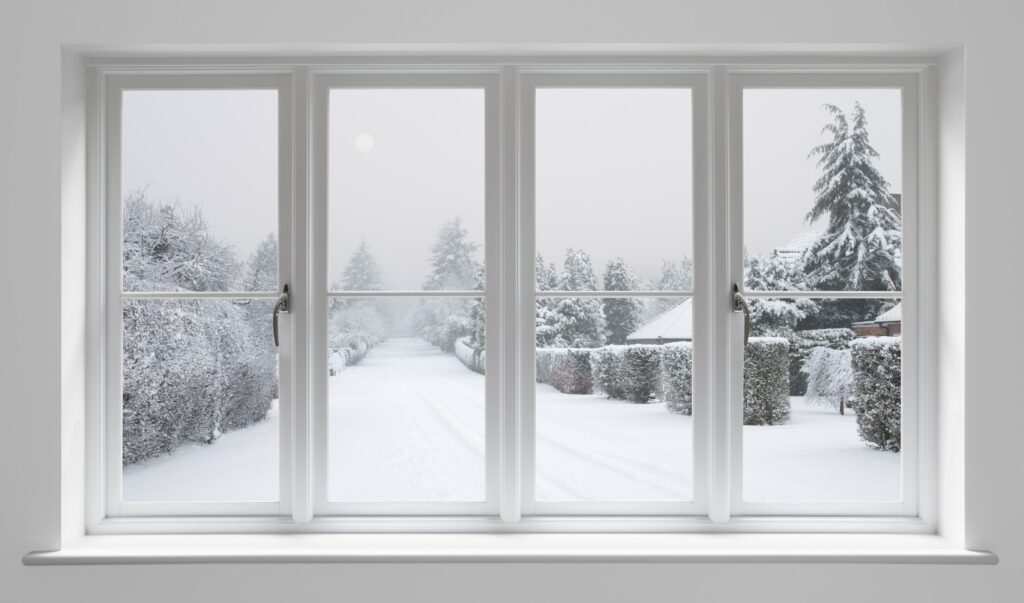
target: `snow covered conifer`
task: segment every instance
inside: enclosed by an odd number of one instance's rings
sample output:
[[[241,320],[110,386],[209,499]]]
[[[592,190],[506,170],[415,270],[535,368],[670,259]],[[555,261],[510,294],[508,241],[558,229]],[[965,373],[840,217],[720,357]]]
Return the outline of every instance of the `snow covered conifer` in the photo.
[[[470,241],[467,230],[463,227],[460,219],[457,217],[443,225],[439,230],[431,250],[431,272],[424,285],[425,290],[473,289],[477,275],[481,268],[476,258],[477,244]],[[445,351],[454,351],[455,341],[461,337],[468,336],[472,329],[469,300],[454,298],[430,298],[422,301],[417,311],[416,322],[418,331],[423,338]]]
[[[268,234],[265,239],[261,241],[246,263],[243,279],[243,288],[248,291],[276,291],[278,287],[278,259],[279,255],[277,238],[272,234]]]
[[[653,290],[666,291],[690,291],[693,287],[693,261],[685,256],[679,263],[669,260],[663,260],[660,274],[651,284]],[[676,306],[679,299],[669,298],[648,298],[647,319],[660,314]]]
[[[557,316],[555,312],[555,307],[557,300],[550,298],[537,298],[536,302],[535,323],[535,336],[537,348],[558,347],[566,347],[565,342],[558,342],[557,323]],[[559,286],[559,278],[554,263],[546,264],[542,255],[537,253],[535,263],[535,278],[537,290],[542,291],[556,290]]]
[[[342,289],[348,291],[375,291],[382,290],[381,271],[365,240],[362,240],[356,250],[349,259],[341,275],[340,284]]]
[[[554,305],[555,321],[555,329],[558,338],[570,347],[588,348],[599,347],[605,343],[605,323],[601,301],[593,298],[559,298]],[[597,289],[597,280],[589,255],[581,250],[567,249],[561,283],[561,289],[568,291],[593,291]]]
[[[641,322],[642,302],[636,298],[606,298],[602,300],[606,329],[607,342],[611,344],[625,344],[627,336],[638,328]],[[603,280],[605,290],[612,291],[623,291],[636,290],[638,286],[637,279],[633,272],[624,262],[621,258],[615,258],[607,263]]]
[[[750,304],[752,333],[757,336],[774,336],[791,337],[798,323],[816,310],[816,301],[808,299],[751,299]],[[755,256],[750,258],[745,270],[745,288],[754,291],[789,291],[801,290],[805,288],[801,275],[788,263],[777,255],[773,254],[768,257]]]
[[[470,334],[470,343],[475,351],[479,351],[484,350],[486,345],[486,298],[482,297],[472,299],[470,307],[470,319],[472,322],[472,330]],[[478,272],[475,278],[475,284],[474,289],[483,292],[485,289],[485,272],[482,267]]]
[[[825,233],[805,251],[802,260],[810,288],[821,290],[899,290],[902,283],[899,257],[902,244],[900,202],[889,190],[890,186],[874,164],[879,154],[870,144],[865,111],[857,102],[850,118],[834,104],[825,106],[833,120],[822,129],[832,139],[812,149],[810,156],[817,156],[822,173],[813,188],[816,197],[806,219],[811,223],[827,217],[828,224]],[[821,304],[823,312],[819,320],[832,325],[874,318],[883,302],[876,300],[830,300]],[[822,325],[806,324],[805,329]]]
[[[328,340],[331,347],[355,350],[368,349],[383,341],[387,335],[387,323],[384,309],[378,299],[332,299],[330,303],[328,323]],[[339,289],[349,291],[376,291],[382,289],[381,271],[375,258],[364,239],[349,258],[338,281],[332,285],[332,289]]]

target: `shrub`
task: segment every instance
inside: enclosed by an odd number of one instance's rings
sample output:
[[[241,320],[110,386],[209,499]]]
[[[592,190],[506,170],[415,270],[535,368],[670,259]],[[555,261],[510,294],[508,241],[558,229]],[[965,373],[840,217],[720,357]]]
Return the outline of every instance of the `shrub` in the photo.
[[[790,340],[789,363],[790,395],[797,396],[805,396],[807,389],[807,374],[801,370],[806,363],[811,350],[817,347],[824,347],[835,350],[840,350],[848,348],[849,342],[856,337],[855,331],[845,328],[829,328],[797,331]]]
[[[901,337],[868,337],[851,341],[851,354],[854,373],[853,388],[857,403],[855,408],[860,437],[868,443],[883,450],[898,452],[901,447]]]
[[[849,402],[853,393],[853,375],[851,353],[848,348],[836,350],[825,347],[814,347],[810,352],[801,372],[807,379],[806,399],[811,402],[818,403],[827,403],[839,409],[841,413]]]
[[[656,398],[660,379],[660,354],[661,346],[655,345],[629,345],[623,350],[621,367],[622,387],[625,399],[639,403],[647,403],[652,399]]]
[[[669,411],[688,415],[692,413],[692,342],[676,342],[662,346],[660,371],[661,375],[661,397]]]
[[[591,352],[590,358],[594,388],[602,392],[609,398],[622,399],[626,397],[622,385],[622,369],[623,353],[626,346],[616,345],[611,345],[596,349]]]
[[[551,368],[551,383],[559,392],[573,394],[590,394],[593,389],[590,361],[590,349],[567,349],[565,353],[556,355]]]
[[[535,377],[537,382],[541,383],[552,384],[552,370],[556,357],[566,353],[566,348],[537,348],[535,351],[536,373]]]
[[[789,344],[786,339],[779,337],[758,337],[749,339],[745,351],[744,374],[744,425],[772,425],[785,423],[789,418],[790,411],[789,390]]]
[[[470,345],[468,336],[458,339],[455,343],[455,354],[465,366],[474,371],[481,374],[485,374],[485,350],[478,350]]]

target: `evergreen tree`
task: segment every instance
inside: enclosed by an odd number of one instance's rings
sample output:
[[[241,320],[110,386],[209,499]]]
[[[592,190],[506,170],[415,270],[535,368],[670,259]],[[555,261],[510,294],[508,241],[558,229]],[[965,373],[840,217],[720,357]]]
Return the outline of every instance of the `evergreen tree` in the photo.
[[[605,343],[605,324],[601,301],[595,298],[577,298],[559,298],[554,306],[555,320],[555,329],[558,341],[569,347],[599,347]],[[581,250],[568,249],[567,252],[560,284],[561,289],[567,291],[597,291],[597,280],[589,255]]]
[[[603,298],[603,312],[606,324],[605,330],[607,343],[612,344],[625,344],[627,336],[636,330],[640,323],[643,304],[639,298]],[[623,291],[636,290],[638,286],[638,281],[632,270],[627,266],[621,258],[615,258],[607,263],[603,279],[604,289],[608,291]]]
[[[668,260],[663,260],[660,274],[651,284],[652,290],[665,291],[691,291],[693,287],[693,264],[691,258],[685,257],[679,262]],[[679,299],[673,298],[646,298],[646,306],[643,318],[648,320],[674,307],[679,303]]]
[[[441,226],[431,250],[431,273],[424,285],[425,290],[473,289],[478,275],[482,268],[476,258],[477,244],[468,240],[468,232],[457,217]],[[470,300],[454,298],[429,298],[421,302],[416,315],[416,328],[421,337],[445,351],[453,351],[456,339],[470,335],[472,328]]]
[[[470,345],[476,350],[484,350],[486,347],[486,300],[484,296],[472,300],[470,307],[470,319],[472,323],[470,338]],[[485,289],[485,272],[482,267],[478,272],[475,278],[475,284],[474,289],[483,292]]]
[[[777,336],[788,337],[792,335],[798,323],[814,313],[816,309],[816,301],[808,299],[759,299],[750,299],[751,323],[752,333],[757,336]],[[803,289],[802,274],[775,253],[766,258],[757,256],[748,259],[745,271],[745,288],[752,291],[794,291]]]
[[[357,248],[348,261],[341,276],[340,283],[341,289],[347,291],[377,291],[382,289],[381,270],[364,239]]]
[[[536,298],[535,331],[536,348],[555,347],[566,347],[565,343],[558,340],[557,321],[557,315],[554,310],[558,300],[552,298]],[[542,255],[538,253],[535,262],[535,278],[537,291],[546,291],[557,290],[559,286],[559,279],[556,268],[553,263],[546,264]]]
[[[864,108],[857,102],[850,118],[834,104],[824,106],[833,119],[823,130],[832,139],[812,149],[810,157],[817,156],[822,173],[814,186],[815,200],[806,218],[810,224],[826,217],[828,224],[825,233],[805,251],[802,260],[809,287],[820,290],[899,290],[902,285],[899,259],[902,241],[900,203],[889,191],[890,186],[875,166],[878,153],[870,144]],[[873,318],[885,302],[878,300],[829,300],[821,304],[821,310],[809,326],[845,326],[852,322]]]

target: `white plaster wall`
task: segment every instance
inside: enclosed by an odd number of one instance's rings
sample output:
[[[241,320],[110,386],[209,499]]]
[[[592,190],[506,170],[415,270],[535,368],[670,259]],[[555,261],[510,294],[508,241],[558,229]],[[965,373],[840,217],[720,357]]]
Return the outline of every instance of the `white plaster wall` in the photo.
[[[1024,589],[1024,548],[1020,430],[1024,423],[1024,403],[1018,385],[1021,319],[1001,305],[1022,298],[1018,231],[1024,217],[1019,184],[1024,133],[1019,2],[1008,0],[705,0],[701,2],[658,0],[589,1],[581,0],[375,0],[0,0],[0,287],[0,487],[0,601],[329,601],[427,600],[462,601],[914,601],[1017,601]],[[81,291],[83,275],[60,270],[62,229],[77,230],[84,215],[60,200],[74,200],[76,156],[61,145],[62,136],[82,129],[72,113],[62,117],[60,106],[80,101],[76,72],[62,70],[62,44],[152,45],[157,44],[406,44],[498,44],[515,49],[562,44],[581,46],[608,44],[885,44],[966,45],[966,61],[946,60],[944,72],[966,71],[966,90],[942,89],[964,101],[962,112],[947,102],[939,129],[951,134],[966,129],[966,147],[944,149],[942,193],[966,192],[966,207],[954,202],[941,208],[942,258],[955,266],[943,275],[945,344],[958,348],[939,356],[941,396],[966,396],[966,531],[969,546],[997,551],[1003,561],[997,567],[610,564],[181,566],[26,568],[19,561],[24,552],[57,547],[60,540],[60,391],[84,383],[79,367],[81,332],[61,329],[61,321],[73,325],[80,308],[72,297],[62,307],[61,294]],[[63,253],[73,259],[85,241],[70,234]],[[960,352],[966,364],[966,384],[957,376]],[[62,166],[73,166],[62,181]]]

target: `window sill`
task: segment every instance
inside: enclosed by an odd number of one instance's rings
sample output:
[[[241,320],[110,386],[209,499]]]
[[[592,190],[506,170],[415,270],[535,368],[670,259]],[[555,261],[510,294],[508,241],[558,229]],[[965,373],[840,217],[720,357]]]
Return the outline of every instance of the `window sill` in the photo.
[[[995,565],[999,558],[992,552],[967,550],[947,539],[933,535],[736,534],[348,534],[342,535],[274,534],[268,535],[86,536],[60,550],[28,553],[22,560],[28,566],[223,563],[487,563],[592,562],[611,563],[867,563]]]

